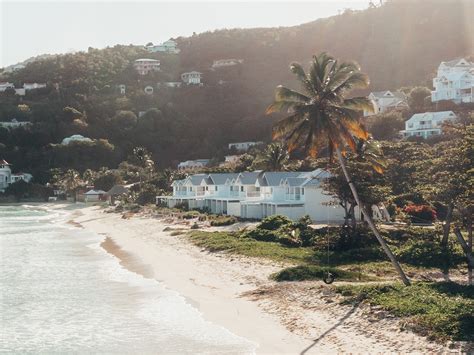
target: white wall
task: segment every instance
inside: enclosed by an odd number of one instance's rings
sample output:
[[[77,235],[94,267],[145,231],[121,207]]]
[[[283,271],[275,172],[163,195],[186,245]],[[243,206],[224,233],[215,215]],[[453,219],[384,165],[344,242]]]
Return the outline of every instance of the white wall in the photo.
[[[228,202],[227,207],[227,214],[230,215],[238,217],[242,216],[241,215],[241,209],[240,202]]]
[[[287,207],[277,206],[276,209],[276,214],[281,215],[283,215],[295,221],[299,219],[305,215],[305,210],[304,206],[299,207],[301,206],[296,207],[296,206],[291,207]]]
[[[323,205],[324,202],[329,202],[335,199],[331,196],[323,194],[321,189],[317,188],[313,188],[307,187],[305,190],[305,209],[304,214],[309,215],[312,220],[316,222],[324,223],[327,221],[344,221],[344,217],[345,213],[343,208],[339,205],[331,206]]]

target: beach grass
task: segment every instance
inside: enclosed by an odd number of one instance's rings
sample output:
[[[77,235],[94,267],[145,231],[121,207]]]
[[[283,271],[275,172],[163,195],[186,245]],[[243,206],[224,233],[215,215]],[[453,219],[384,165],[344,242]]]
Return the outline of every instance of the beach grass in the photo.
[[[474,341],[474,287],[450,282],[433,283],[425,282],[417,282],[408,287],[399,283],[368,285],[347,285],[334,287],[336,291],[345,297],[343,303],[351,303],[355,301],[365,301],[374,306],[378,306],[396,316],[406,318],[406,323],[413,330],[418,333],[440,341],[452,340],[457,341]]]

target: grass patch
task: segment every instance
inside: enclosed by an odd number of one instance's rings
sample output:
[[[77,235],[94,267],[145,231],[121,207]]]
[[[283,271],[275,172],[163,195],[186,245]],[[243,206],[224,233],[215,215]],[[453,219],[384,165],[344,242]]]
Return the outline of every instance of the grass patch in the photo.
[[[474,287],[445,282],[441,283],[434,283],[418,282],[407,288],[401,284],[381,285],[370,285],[358,286],[348,285],[335,287],[336,291],[347,297],[346,301],[365,300],[370,304],[379,306],[393,314],[400,317],[406,317],[413,330],[419,333],[441,341],[451,340],[460,341],[474,341]]]
[[[375,279],[371,278],[366,275],[351,271],[344,270],[337,268],[327,267],[323,267],[315,265],[301,265],[299,266],[286,268],[272,275],[271,278],[277,281],[293,281],[316,280],[320,280],[326,276],[328,271],[335,276],[336,280],[343,281],[367,281]]]
[[[213,226],[226,226],[234,224],[237,222],[237,218],[233,216],[218,216],[216,217],[210,221],[210,225]]]
[[[290,248],[274,242],[268,242],[258,241],[253,239],[240,236],[238,232],[214,232],[194,231],[188,234],[189,238],[194,244],[207,249],[212,252],[219,251],[224,251],[252,257],[261,257],[277,261],[295,263],[306,263],[312,258],[313,252],[311,248]]]

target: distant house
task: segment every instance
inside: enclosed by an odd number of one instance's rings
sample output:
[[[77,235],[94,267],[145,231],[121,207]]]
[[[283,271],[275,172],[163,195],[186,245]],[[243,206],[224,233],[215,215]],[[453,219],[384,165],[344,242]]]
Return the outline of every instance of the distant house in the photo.
[[[439,112],[429,112],[414,114],[410,119],[405,122],[405,130],[399,131],[403,137],[411,137],[413,136],[427,138],[432,136],[442,134],[442,126],[444,122],[452,121],[456,119],[456,114],[452,111],[441,111]]]
[[[16,121],[18,120],[14,118],[9,122],[0,122],[0,127],[1,127],[9,129],[14,129],[19,127],[28,126],[32,124],[31,122],[27,121]]]
[[[186,72],[181,74],[181,78],[184,83],[188,85],[202,85],[201,81],[202,75],[202,73],[196,71],[192,71],[190,72]]]
[[[4,192],[7,187],[11,184],[22,180],[26,182],[30,182],[33,178],[32,174],[26,173],[20,173],[12,174],[10,166],[11,166],[6,160],[2,159],[0,161],[0,192]]]
[[[129,191],[129,186],[121,185],[114,185],[110,190],[105,193],[105,197],[109,200],[111,205],[115,205],[115,200],[119,197],[123,195],[126,195]]]
[[[217,60],[214,60],[212,66],[210,67],[214,69],[218,68],[232,66],[237,65],[243,63],[243,59],[221,59]]]
[[[374,112],[365,111],[363,116],[370,116],[368,115],[383,113],[388,111],[406,108],[408,107],[406,95],[402,92],[394,91],[386,90],[388,91],[371,92],[368,97],[372,101],[374,108]]]
[[[91,189],[83,194],[84,196],[84,202],[97,202],[105,199],[104,195],[105,197],[106,192],[101,190],[97,190]]]
[[[148,59],[144,58],[146,59],[139,59],[135,60],[134,65],[133,65],[136,71],[141,75],[146,75],[151,72],[156,71],[160,71],[160,61],[158,60],[152,59]]]
[[[14,89],[15,88],[13,83],[7,82],[0,82],[0,92],[3,92],[10,88]]]
[[[177,88],[181,87],[182,83],[183,82],[164,82],[160,83],[157,83],[157,88],[163,88],[161,87],[170,88]]]
[[[93,140],[89,138],[76,134],[78,135],[73,135],[69,137],[64,138],[61,143],[63,145],[67,145],[73,142],[92,142]]]
[[[178,170],[193,170],[202,168],[208,165],[210,161],[210,159],[195,159],[197,160],[192,160],[184,161],[178,164]]]
[[[441,62],[438,68],[437,75],[433,80],[433,85],[434,89],[431,93],[431,102],[437,102],[443,100],[449,100],[458,103],[467,103],[474,102],[474,63],[462,58],[446,62]]]
[[[25,83],[24,82],[23,87],[26,91],[30,90],[34,90],[36,89],[45,88],[47,85],[44,83],[38,83],[34,82],[36,83]]]
[[[229,143],[228,146],[229,149],[234,149],[237,151],[247,151],[250,147],[255,146],[263,143],[264,142],[258,141],[254,142],[241,142]]]
[[[232,164],[234,164],[238,162],[241,156],[239,155],[227,155],[229,156],[225,156],[225,163]]]
[[[161,44],[157,45],[153,45],[147,46],[145,47],[148,52],[152,53],[157,52],[161,52],[175,54],[179,54],[180,50],[177,46],[177,42],[174,42],[176,41],[170,39],[170,40],[166,41]]]

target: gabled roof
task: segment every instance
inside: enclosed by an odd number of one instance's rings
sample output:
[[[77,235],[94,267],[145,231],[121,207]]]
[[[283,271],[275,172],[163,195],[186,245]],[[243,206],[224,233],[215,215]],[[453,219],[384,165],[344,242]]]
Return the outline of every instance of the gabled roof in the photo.
[[[12,165],[10,164],[6,161],[7,160],[2,159],[1,161],[0,159],[0,165]]]
[[[227,180],[231,180],[237,178],[239,174],[237,173],[212,173],[214,174],[209,174],[210,182],[210,184],[217,185],[223,185],[225,184]]]
[[[243,185],[254,185],[262,173],[261,171],[257,171],[253,172],[244,172],[240,173],[236,179],[237,181],[238,182]]]
[[[92,189],[87,192],[83,194],[85,195],[94,195],[105,194],[105,191],[101,190],[96,190]]]
[[[466,62],[468,66],[469,65],[474,65],[474,63],[472,63],[463,58],[457,58],[450,61],[443,62],[442,61],[440,65],[443,65],[451,67],[458,66],[458,64],[462,61]]]
[[[190,175],[185,181],[185,183],[189,183],[194,186],[199,186],[204,180],[207,184],[208,175],[206,174],[193,174],[195,175]]]
[[[410,121],[415,121],[423,119],[423,120],[428,119],[434,120],[447,119],[453,119],[457,117],[453,111],[440,111],[438,112],[432,112],[418,113],[413,115],[407,122]]]
[[[262,177],[261,186],[279,186],[282,180],[288,178],[294,177],[298,177],[298,176],[303,173],[299,172],[265,172]]]
[[[292,178],[287,178],[283,180],[282,181],[283,184],[286,185],[293,187],[295,187],[302,186],[305,181],[307,181],[307,179],[306,178],[298,177],[290,177]]]
[[[110,195],[108,196],[115,195],[120,195],[125,194],[128,192],[128,188],[127,188],[123,185],[114,185],[110,190],[106,192],[106,195]]]
[[[405,94],[399,91],[394,91],[387,90],[383,91],[371,92],[371,94],[377,98],[385,98],[390,97],[397,98],[401,100],[405,100],[406,98]]]
[[[135,62],[158,62],[159,64],[160,60],[152,59],[143,58],[135,60]]]

